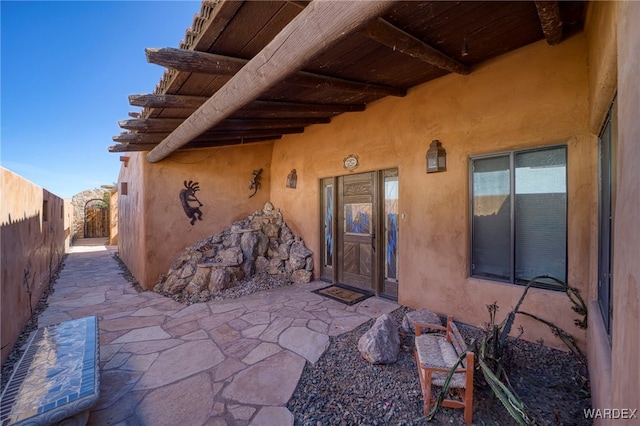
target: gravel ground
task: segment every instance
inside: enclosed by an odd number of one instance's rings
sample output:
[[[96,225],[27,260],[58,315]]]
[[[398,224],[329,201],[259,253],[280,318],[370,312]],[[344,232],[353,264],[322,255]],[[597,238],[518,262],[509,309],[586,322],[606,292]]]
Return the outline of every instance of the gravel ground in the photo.
[[[315,364],[307,363],[297,387],[287,406],[294,415],[296,425],[324,426],[329,425],[464,425],[462,411],[442,407],[432,422],[428,423],[422,413],[422,402],[416,368],[412,352],[413,340],[410,336],[403,339],[398,361],[388,365],[372,365],[362,360],[357,349],[358,340],[373,324],[373,319],[352,331],[336,337],[331,337],[329,348]],[[583,409],[590,407],[589,386],[586,366],[571,354],[547,348],[538,344],[513,339],[511,343],[509,373],[512,384],[537,423],[541,425],[590,425],[591,421],[584,419]],[[515,423],[477,373],[475,377],[473,420],[475,425],[511,425]],[[2,368],[2,389],[8,380],[15,364],[22,354],[21,348],[33,330],[37,329],[37,317],[47,306],[47,297],[54,291],[55,275],[35,309],[33,317],[25,327],[15,347]],[[282,286],[290,283],[259,278],[246,283],[235,291],[212,295],[214,299],[234,298],[257,291]],[[479,335],[479,329],[458,323],[459,329],[467,341]],[[138,291],[142,290],[124,264],[115,256],[118,261],[123,275]],[[401,325],[403,316],[411,309],[403,307],[391,313],[397,323]],[[188,304],[195,301],[182,300]]]
[[[351,332],[331,338],[329,350],[313,365],[308,362],[288,407],[295,417],[295,425],[415,425],[419,424],[458,425],[464,424],[461,409],[441,408],[432,422],[428,423],[422,413],[422,402],[416,368],[412,353],[412,337],[404,337],[398,362],[388,365],[372,365],[361,359],[357,347],[358,339],[374,324],[372,319]],[[518,340],[512,340],[510,375],[513,386],[539,425],[590,425],[590,421],[584,419],[583,409],[590,407],[586,366],[580,362],[571,354]],[[479,425],[509,425],[516,424],[477,373],[474,391],[473,423]],[[459,329],[466,339],[479,335],[478,329],[460,324]],[[401,308],[392,313],[399,325],[408,308]]]

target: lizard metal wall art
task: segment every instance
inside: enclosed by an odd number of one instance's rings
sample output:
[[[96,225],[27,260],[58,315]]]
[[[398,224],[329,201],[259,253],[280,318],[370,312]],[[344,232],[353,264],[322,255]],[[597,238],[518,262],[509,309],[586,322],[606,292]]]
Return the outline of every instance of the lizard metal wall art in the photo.
[[[261,168],[257,170],[253,170],[252,175],[253,173],[253,178],[250,180],[249,185],[249,190],[253,190],[253,193],[248,197],[250,198],[254,196],[256,194],[260,184],[261,175],[262,171],[262,168]]]

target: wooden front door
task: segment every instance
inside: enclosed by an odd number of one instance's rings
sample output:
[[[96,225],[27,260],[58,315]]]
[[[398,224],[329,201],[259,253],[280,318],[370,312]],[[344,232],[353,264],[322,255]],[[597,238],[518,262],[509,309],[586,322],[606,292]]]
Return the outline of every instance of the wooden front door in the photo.
[[[321,248],[320,253],[321,269],[320,278],[326,281],[344,284],[397,300],[398,294],[398,172],[396,168],[378,171],[321,179]]]
[[[338,178],[338,245],[338,281],[342,283],[370,291],[376,291],[375,275],[377,271],[376,252],[376,231],[377,213],[376,192],[376,174],[372,172],[343,176]]]

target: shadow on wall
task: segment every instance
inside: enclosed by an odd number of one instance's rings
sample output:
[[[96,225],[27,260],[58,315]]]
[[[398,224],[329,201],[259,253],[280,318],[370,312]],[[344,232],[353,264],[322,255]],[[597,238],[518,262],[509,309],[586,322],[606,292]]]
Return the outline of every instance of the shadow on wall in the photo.
[[[49,212],[43,216],[41,210],[31,216],[25,215],[19,219],[13,219],[9,213],[7,222],[2,222],[0,229],[0,255],[2,259],[1,278],[1,345],[2,365],[12,349],[23,328],[30,318],[35,307],[42,296],[48,284],[59,267],[65,253],[65,242],[69,239],[71,232],[70,228],[64,226],[64,213],[61,199],[51,197],[45,192],[44,199],[53,204],[49,210],[60,212],[55,218]]]

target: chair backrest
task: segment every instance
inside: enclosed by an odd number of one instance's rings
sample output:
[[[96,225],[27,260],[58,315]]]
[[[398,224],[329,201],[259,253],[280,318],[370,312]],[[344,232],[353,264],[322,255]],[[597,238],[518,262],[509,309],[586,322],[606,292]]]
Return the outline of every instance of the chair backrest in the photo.
[[[467,346],[456,325],[452,321],[451,326],[451,331],[450,336],[451,342],[455,349],[458,354],[462,353],[467,351]]]

